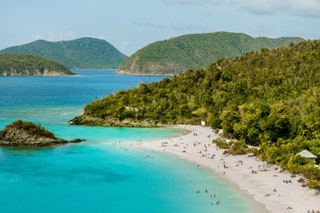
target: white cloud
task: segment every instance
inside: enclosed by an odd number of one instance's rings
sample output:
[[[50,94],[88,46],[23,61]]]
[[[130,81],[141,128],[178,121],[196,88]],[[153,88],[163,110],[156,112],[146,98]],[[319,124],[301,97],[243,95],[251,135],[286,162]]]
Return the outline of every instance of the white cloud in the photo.
[[[106,41],[110,40],[104,35],[100,35],[96,38],[101,39]]]
[[[127,55],[130,55],[134,53],[138,47],[138,45],[133,42],[127,40],[123,40],[120,44],[119,46],[119,50],[123,53]]]
[[[147,20],[143,20],[145,21],[132,21],[131,24],[136,27],[141,28],[147,28],[151,29],[149,28],[158,29],[164,29],[166,27],[165,24],[161,23],[158,23]]]
[[[45,36],[41,35],[37,34],[39,35],[32,35],[32,39],[33,41],[36,40],[42,40],[45,38],[43,37]]]
[[[192,5],[228,5],[232,7],[237,7],[243,10],[245,10],[253,14],[262,15],[268,15],[272,14],[285,13],[291,15],[306,17],[311,17],[320,18],[320,0],[161,0],[165,3],[169,4]]]
[[[122,49],[126,49],[132,46],[134,46],[134,44],[127,40],[126,40],[122,41],[122,43],[120,45],[121,50]]]
[[[49,33],[42,35],[43,34],[32,35],[32,40],[37,40],[41,39],[51,41],[71,40],[76,38],[76,34],[74,32],[70,31],[66,32],[57,33],[49,32]]]
[[[255,14],[269,14],[286,13],[292,15],[300,16],[315,17],[320,17],[320,0],[230,0],[231,3],[240,8],[248,11]]]
[[[223,0],[163,0],[164,3],[175,4],[186,4],[184,5],[191,4],[196,5],[213,4],[220,4],[224,2]]]
[[[256,14],[271,14],[275,13],[280,10],[283,10],[283,0],[233,0],[232,2],[237,6],[250,12]]]
[[[196,24],[184,22],[176,22],[171,24],[171,28],[176,31],[185,31],[189,32],[190,30],[190,32],[197,31],[202,31],[205,27],[198,23]]]
[[[291,6],[291,11],[298,15],[305,15],[313,17],[320,17],[320,1],[318,0],[294,0],[295,4]]]

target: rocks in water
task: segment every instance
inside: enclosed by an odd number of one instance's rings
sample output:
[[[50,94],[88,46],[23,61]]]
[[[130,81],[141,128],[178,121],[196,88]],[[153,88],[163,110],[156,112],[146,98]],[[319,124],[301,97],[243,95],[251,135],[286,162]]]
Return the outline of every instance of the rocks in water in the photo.
[[[54,133],[47,130],[40,125],[30,122],[26,122],[18,120],[8,125],[0,132],[0,146],[13,147],[31,147],[29,148],[38,147],[49,147],[61,145],[69,143],[76,143],[84,141],[83,139],[66,140],[59,138],[55,137]]]

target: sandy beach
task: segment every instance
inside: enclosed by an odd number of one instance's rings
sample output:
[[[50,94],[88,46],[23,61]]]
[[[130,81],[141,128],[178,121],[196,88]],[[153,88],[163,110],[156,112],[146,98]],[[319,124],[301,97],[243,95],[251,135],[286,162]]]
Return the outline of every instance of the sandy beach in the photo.
[[[258,158],[247,155],[238,155],[236,156],[223,154],[225,150],[217,148],[211,141],[221,136],[213,132],[211,128],[207,127],[199,126],[179,125],[172,128],[181,128],[187,130],[183,136],[169,139],[140,143],[136,146],[146,149],[150,149],[162,152],[166,152],[177,156],[182,159],[206,168],[225,179],[232,184],[236,185],[239,189],[244,190],[257,201],[263,204],[269,212],[273,212],[306,213],[320,210],[320,195],[317,191],[308,189],[307,187],[303,187],[298,181],[301,176],[293,176],[288,172],[283,170],[277,166],[265,164]]]

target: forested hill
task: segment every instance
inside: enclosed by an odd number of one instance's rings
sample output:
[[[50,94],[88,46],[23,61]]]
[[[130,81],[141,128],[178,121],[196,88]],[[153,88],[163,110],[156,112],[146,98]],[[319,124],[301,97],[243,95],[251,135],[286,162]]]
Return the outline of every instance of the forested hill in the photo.
[[[293,37],[286,37],[274,39],[263,37],[254,38],[245,34],[224,32],[216,32],[218,33],[195,34],[184,35],[167,40],[155,42],[141,49],[128,58],[120,65],[118,73],[131,74],[175,74],[180,73],[189,69],[203,68],[216,61],[222,58],[230,58],[242,55],[247,52],[254,50],[259,50],[262,48],[274,48],[303,40],[304,39]]]
[[[170,79],[165,79],[158,83],[145,84],[141,83],[138,88],[119,92],[87,105],[83,115],[75,118],[70,123],[92,125],[118,125],[129,126],[133,125],[182,124],[200,124],[200,120],[205,120],[207,124],[214,128],[222,128],[225,136],[239,140],[240,146],[245,148],[246,144],[261,146],[254,152],[264,160],[277,164],[294,173],[302,173],[311,180],[307,186],[320,190],[320,169],[313,166],[313,162],[296,155],[300,151],[307,149],[320,158],[320,53],[320,40],[315,41],[307,41],[271,50],[263,49],[258,53],[254,51],[233,59],[221,59],[204,69],[187,71]]]
[[[62,65],[54,61],[37,56],[31,55],[7,54],[0,53],[0,76],[22,76],[27,75],[40,76],[47,75],[45,76],[68,75],[76,75],[69,70],[69,69]]]
[[[23,45],[7,48],[0,52],[6,53],[23,54],[36,55],[56,61],[64,65],[70,69],[114,69],[118,68],[119,64],[128,57],[120,52],[113,46],[108,42],[104,40],[91,38],[81,38],[76,40],[66,41],[52,42],[41,40],[39,40]]]
[[[110,120],[118,120],[131,119],[135,121],[148,121],[166,124],[198,124],[202,118],[207,124],[215,128],[223,127],[225,120],[220,118],[229,110],[235,113],[240,113],[241,105],[254,104],[253,109],[258,110],[260,104],[270,107],[275,103],[290,104],[296,103],[296,106],[307,103],[298,100],[305,100],[304,95],[314,95],[320,85],[320,41],[307,41],[271,50],[263,49],[259,52],[252,51],[243,56],[230,59],[221,59],[204,69],[194,70],[189,70],[170,79],[165,79],[158,83],[145,84],[141,83],[138,88],[126,91],[121,91],[115,94],[94,102],[86,106],[83,118],[95,118],[102,119],[103,124],[108,124]],[[288,106],[288,111],[297,108]],[[313,108],[318,103],[312,103]],[[304,108],[301,106],[296,110]]]

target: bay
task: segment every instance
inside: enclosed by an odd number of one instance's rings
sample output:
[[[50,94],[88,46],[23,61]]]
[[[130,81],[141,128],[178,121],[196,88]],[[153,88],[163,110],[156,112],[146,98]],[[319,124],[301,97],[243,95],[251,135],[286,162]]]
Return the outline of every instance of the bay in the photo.
[[[67,121],[77,115],[81,114],[85,105],[96,99],[121,90],[136,87],[141,82],[147,83],[161,80],[165,76],[123,76],[114,74],[115,70],[75,70],[79,76],[49,77],[0,77],[0,125],[1,129],[8,123],[18,119],[39,123],[46,128],[53,131],[59,137],[67,139],[84,138],[85,142],[78,144],[73,144],[52,148],[28,149],[0,148],[0,198],[0,212],[143,212],[187,212],[253,212],[252,201],[241,192],[208,171],[164,153],[159,153],[135,148],[131,145],[135,143],[177,136],[182,134],[182,130],[165,128],[149,129],[88,127],[84,126],[68,126]],[[217,197],[213,199],[206,193],[196,193],[197,190],[203,191],[208,190],[211,194],[215,193]],[[217,201],[221,201],[221,205],[216,205]]]

